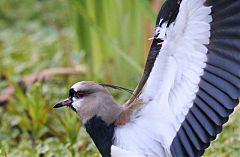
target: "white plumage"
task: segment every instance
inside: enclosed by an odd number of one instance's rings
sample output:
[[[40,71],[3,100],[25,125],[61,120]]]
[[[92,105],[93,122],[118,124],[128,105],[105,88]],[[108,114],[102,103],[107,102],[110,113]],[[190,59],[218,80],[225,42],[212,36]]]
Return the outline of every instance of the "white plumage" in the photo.
[[[111,156],[114,157],[145,157],[145,156],[137,154],[135,154],[131,152],[127,151],[113,145],[111,148]]]
[[[153,69],[140,97],[144,100],[145,104],[142,109],[141,109],[134,114],[131,121],[125,125],[116,129],[115,134],[116,141],[115,145],[126,150],[134,152],[139,152],[148,156],[162,157],[171,156],[170,150],[170,146],[176,133],[193,103],[195,97],[198,90],[198,85],[205,66],[207,49],[204,44],[209,44],[211,15],[211,8],[203,6],[204,0],[183,0],[180,7],[176,22],[172,23],[166,30],[166,36],[159,54],[154,64]]]

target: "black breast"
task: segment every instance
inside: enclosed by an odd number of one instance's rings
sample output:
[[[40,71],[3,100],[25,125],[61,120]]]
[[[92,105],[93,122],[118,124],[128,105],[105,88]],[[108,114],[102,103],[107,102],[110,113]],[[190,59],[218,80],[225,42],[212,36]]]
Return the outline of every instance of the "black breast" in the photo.
[[[91,137],[95,144],[98,149],[103,157],[111,157],[110,153],[111,151],[111,147],[113,139],[114,127],[115,127],[114,124],[108,125],[99,117],[95,116],[89,120],[85,123],[85,126],[86,130]]]

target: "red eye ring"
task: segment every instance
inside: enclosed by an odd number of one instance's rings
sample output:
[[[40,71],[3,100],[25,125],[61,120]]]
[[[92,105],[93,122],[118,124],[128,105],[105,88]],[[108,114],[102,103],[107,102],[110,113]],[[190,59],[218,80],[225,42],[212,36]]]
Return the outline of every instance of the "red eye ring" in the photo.
[[[81,98],[84,97],[84,93],[80,92],[76,92],[74,96],[77,98]]]

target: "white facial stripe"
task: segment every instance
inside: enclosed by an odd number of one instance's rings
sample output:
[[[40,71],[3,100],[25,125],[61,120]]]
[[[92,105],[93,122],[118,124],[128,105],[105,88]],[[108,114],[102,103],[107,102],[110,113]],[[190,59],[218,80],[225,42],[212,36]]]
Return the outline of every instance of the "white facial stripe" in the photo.
[[[82,99],[77,99],[73,97],[72,100],[73,98],[73,103],[72,104],[73,108],[74,108],[78,111],[82,104]]]
[[[71,88],[75,89],[74,90],[74,91],[78,91],[82,83],[83,82],[78,82],[74,84]]]

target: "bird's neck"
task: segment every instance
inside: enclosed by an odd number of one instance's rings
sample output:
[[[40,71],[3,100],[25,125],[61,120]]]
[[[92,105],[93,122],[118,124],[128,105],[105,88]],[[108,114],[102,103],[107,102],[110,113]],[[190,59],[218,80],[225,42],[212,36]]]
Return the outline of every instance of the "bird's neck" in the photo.
[[[95,144],[98,149],[103,157],[111,157],[110,152],[111,152],[111,148],[113,140],[114,128],[115,128],[114,124],[107,125],[101,118],[101,117],[94,116],[94,117],[88,120],[85,124],[85,126],[86,130],[91,137]]]

